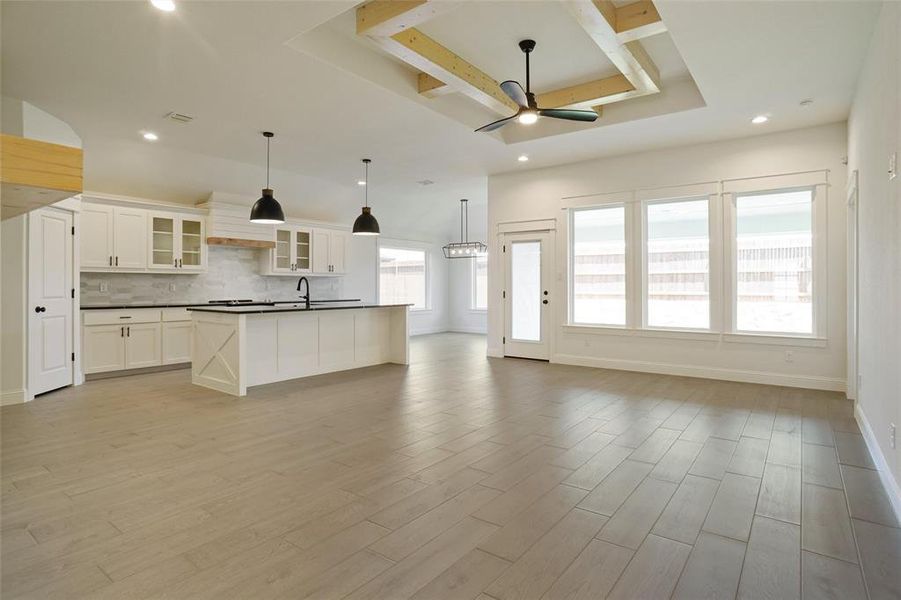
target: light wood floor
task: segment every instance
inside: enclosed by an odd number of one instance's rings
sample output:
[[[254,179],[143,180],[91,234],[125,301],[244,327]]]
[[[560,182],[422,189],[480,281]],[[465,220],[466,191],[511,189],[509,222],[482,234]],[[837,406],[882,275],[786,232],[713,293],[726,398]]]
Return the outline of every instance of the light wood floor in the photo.
[[[2,598],[344,598],[490,599],[709,598],[900,598],[901,533],[852,415],[852,405],[839,394],[562,366],[521,360],[484,359],[485,341],[476,335],[448,334],[414,339],[410,368],[389,365],[254,388],[242,400],[190,385],[187,370],[97,381],[2,410]]]

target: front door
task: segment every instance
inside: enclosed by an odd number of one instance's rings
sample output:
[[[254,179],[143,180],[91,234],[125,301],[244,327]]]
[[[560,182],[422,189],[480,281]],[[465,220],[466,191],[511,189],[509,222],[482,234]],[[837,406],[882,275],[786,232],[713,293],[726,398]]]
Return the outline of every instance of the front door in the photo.
[[[29,214],[29,303],[28,307],[29,365],[29,394],[34,395],[73,384],[73,249],[74,236],[72,232],[73,218],[71,213],[49,208],[35,211]]]
[[[551,234],[547,232],[511,233],[504,235],[503,246],[505,269],[505,319],[504,356],[549,360],[549,335],[551,316],[551,294],[553,251]]]

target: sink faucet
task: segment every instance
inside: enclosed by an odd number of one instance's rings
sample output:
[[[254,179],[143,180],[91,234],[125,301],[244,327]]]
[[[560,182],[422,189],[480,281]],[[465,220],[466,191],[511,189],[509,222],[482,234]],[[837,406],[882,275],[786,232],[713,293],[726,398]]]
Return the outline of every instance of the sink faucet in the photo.
[[[310,294],[309,283],[306,277],[302,276],[299,280],[297,286],[297,291],[300,292],[301,290],[301,284],[305,284],[306,294],[300,296],[305,302],[305,308],[308,309],[310,308]]]

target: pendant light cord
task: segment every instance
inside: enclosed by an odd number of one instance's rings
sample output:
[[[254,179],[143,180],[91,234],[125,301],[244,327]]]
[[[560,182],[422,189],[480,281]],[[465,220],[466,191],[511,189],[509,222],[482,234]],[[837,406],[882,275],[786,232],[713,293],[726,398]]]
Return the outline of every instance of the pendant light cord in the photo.
[[[269,189],[270,187],[270,178],[269,174],[270,168],[270,145],[271,137],[267,137],[267,181],[266,188]]]
[[[369,163],[367,159],[364,163],[364,178],[365,182],[364,189],[364,206],[368,207],[368,188],[369,190],[368,181],[368,175]]]

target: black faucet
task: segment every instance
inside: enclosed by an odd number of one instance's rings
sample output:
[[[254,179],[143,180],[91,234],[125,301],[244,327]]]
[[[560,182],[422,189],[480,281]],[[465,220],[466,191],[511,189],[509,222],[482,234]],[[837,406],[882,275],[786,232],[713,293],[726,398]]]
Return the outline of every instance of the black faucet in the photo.
[[[310,310],[310,294],[309,283],[306,277],[302,276],[299,280],[297,286],[297,291],[300,292],[301,290],[301,284],[306,284],[306,294],[300,296],[305,302],[305,308]]]

